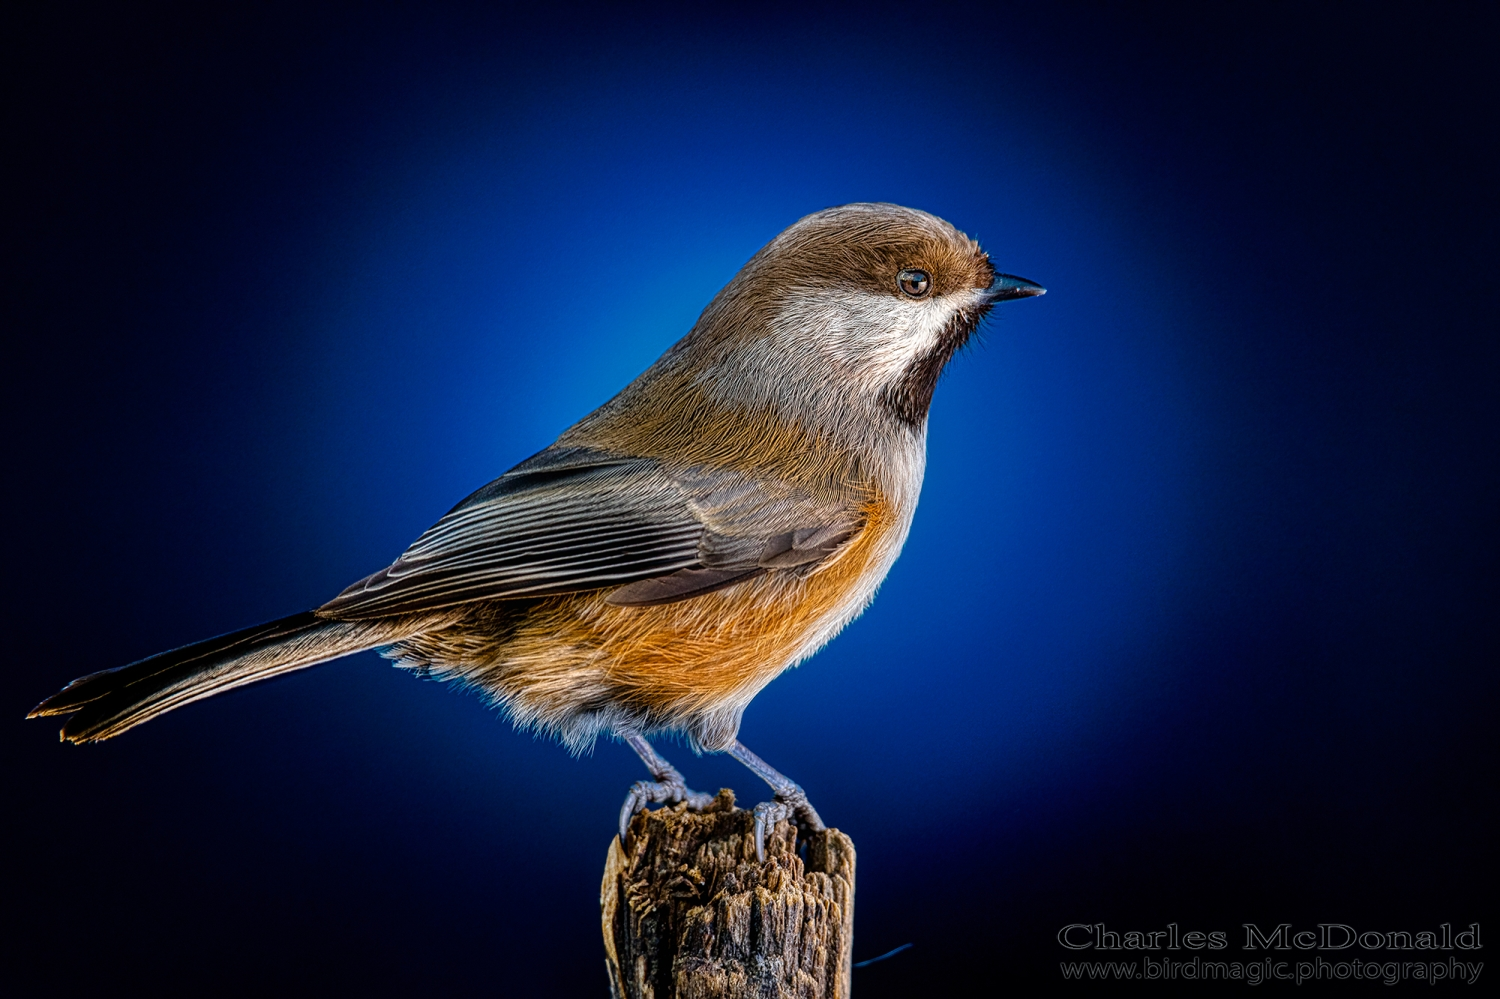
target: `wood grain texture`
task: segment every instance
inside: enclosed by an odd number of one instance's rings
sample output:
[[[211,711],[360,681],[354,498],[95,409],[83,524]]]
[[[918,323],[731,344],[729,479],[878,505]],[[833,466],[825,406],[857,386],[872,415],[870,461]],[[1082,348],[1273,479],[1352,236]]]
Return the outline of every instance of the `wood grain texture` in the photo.
[[[610,846],[601,889],[601,913],[608,975],[614,999],[846,999],[850,993],[855,857],[852,841],[834,828],[806,836],[800,856],[794,825],[780,822],[766,842],[766,862],[756,860],[752,813],[735,807],[733,793],[726,789],[700,814],[680,805],[636,815],[623,845],[617,837]]]

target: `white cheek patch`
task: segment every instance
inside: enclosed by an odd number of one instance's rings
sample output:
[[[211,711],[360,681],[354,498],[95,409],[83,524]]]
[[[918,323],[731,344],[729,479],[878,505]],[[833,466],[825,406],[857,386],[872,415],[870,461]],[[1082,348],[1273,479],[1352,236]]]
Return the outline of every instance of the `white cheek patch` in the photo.
[[[919,301],[861,291],[818,291],[792,293],[773,322],[773,338],[781,349],[817,353],[845,377],[873,393],[895,383],[918,357],[936,345],[954,314],[971,303],[972,294],[944,295]]]

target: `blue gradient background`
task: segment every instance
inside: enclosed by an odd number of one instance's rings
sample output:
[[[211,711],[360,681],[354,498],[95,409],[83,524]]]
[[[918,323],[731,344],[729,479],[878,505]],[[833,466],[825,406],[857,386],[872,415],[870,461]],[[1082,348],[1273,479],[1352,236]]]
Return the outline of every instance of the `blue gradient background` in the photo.
[[[317,604],[390,559],[456,500],[546,444],[659,355],[757,248],[802,214],[849,200],[891,200],[940,214],[982,241],[999,267],[1046,284],[1047,298],[1004,306],[940,385],[932,416],[927,484],[911,539],[872,609],[824,652],[767,688],[747,713],[742,738],[803,786],[860,850],[857,958],[915,946],[856,975],[861,996],[967,981],[1052,981],[1064,922],[1144,929],[1335,921],[1388,929],[1485,920],[1493,914],[1496,503],[1494,80],[1479,14],[1274,19],[1125,8],[869,8],[843,17],[764,9],[747,17],[544,15],[432,7],[137,16],[80,9],[14,23],[7,423],[7,722],[9,976],[83,987],[146,981],[163,992],[223,989],[604,994],[595,894],[618,803],[640,766],[616,743],[581,759],[506,726],[474,699],[410,679],[368,654],[187,708],[99,748],[58,747],[51,724],[18,722],[25,709],[76,675]],[[696,786],[764,794],[734,763],[671,752]]]

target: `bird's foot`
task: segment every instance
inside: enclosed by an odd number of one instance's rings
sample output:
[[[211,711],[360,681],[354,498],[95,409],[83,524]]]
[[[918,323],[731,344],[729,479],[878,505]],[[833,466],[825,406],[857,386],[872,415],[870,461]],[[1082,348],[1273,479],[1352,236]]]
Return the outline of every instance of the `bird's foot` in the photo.
[[[791,819],[797,823],[803,832],[823,831],[826,827],[800,786],[788,782],[790,786],[777,791],[773,801],[757,804],[753,811],[755,824],[754,829],[757,857],[760,862],[765,862],[765,840],[768,833],[783,819]]]
[[[656,780],[634,782],[620,811],[619,825],[620,839],[624,843],[630,822],[634,815],[651,804],[675,804],[685,802],[693,811],[701,811],[716,799],[714,795],[694,791],[687,787],[682,776],[674,770],[669,773],[658,774]]]

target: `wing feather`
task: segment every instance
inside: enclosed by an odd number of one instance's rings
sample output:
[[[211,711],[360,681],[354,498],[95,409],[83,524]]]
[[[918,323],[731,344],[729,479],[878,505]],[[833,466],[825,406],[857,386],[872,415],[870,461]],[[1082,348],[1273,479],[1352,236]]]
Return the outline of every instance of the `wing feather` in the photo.
[[[685,491],[654,462],[570,449],[545,451],[467,498],[412,544],[394,564],[350,586],[318,611],[324,616],[351,621],[435,609],[477,600],[532,597],[616,586],[697,566],[703,525],[689,510]]]
[[[668,470],[657,460],[625,457],[579,448],[545,450],[468,497],[424,533],[392,565],[350,586],[316,612],[326,619],[359,620],[436,610],[472,601],[525,598],[618,587],[613,603],[639,606],[691,598],[770,570],[804,570],[823,560],[858,533],[863,521],[857,496],[816,495],[788,484],[702,468]]]

